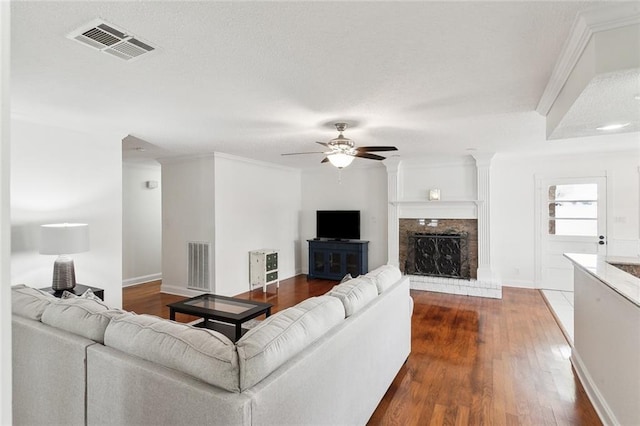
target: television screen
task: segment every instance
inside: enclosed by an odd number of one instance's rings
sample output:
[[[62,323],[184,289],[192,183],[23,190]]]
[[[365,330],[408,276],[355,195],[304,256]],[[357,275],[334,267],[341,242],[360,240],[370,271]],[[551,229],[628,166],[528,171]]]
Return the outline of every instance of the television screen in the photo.
[[[317,232],[316,237],[320,238],[344,240],[356,240],[360,239],[360,211],[354,210],[335,210],[331,211],[325,210],[317,210]]]

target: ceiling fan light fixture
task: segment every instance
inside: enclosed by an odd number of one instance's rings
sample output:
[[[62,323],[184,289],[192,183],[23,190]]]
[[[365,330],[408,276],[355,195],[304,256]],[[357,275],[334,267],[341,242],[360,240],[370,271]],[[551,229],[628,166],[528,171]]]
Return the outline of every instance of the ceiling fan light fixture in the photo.
[[[350,165],[354,159],[354,156],[343,153],[334,153],[327,155],[327,157],[332,165],[340,169],[346,167]]]

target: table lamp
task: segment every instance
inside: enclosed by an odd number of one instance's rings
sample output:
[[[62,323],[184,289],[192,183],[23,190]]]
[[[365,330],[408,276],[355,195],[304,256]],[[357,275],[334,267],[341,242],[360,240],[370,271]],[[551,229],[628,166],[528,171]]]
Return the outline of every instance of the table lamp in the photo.
[[[74,224],[64,223],[62,224],[51,224],[41,225],[41,229],[40,254],[54,254],[59,255],[54,264],[52,287],[55,291],[69,290],[75,287],[76,283],[73,259],[67,255],[71,254],[89,251],[89,228],[87,224],[72,223]]]

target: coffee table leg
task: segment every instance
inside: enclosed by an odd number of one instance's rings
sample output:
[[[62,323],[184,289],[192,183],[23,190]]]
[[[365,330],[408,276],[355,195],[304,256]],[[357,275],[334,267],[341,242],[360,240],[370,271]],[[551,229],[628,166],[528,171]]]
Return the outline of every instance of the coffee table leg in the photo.
[[[176,321],[175,320],[175,313],[174,309],[170,308],[170,320]]]
[[[265,317],[269,317],[271,314],[271,307],[270,307],[268,308],[267,308],[266,312]]]
[[[235,326],[235,340],[236,342],[241,339],[242,333],[242,325],[241,323],[237,323]]]

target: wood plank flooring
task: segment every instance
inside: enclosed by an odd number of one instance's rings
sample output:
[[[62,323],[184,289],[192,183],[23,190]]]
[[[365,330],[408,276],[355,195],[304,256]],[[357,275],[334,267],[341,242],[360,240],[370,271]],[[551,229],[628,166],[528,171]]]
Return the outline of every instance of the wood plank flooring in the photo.
[[[570,348],[538,291],[504,287],[502,300],[498,300],[415,291],[411,292],[415,304],[412,322],[412,353],[369,421],[369,425],[602,425],[569,362]],[[265,295],[260,289],[238,295],[242,298],[274,303],[273,312],[287,308],[309,297],[325,294],[336,282],[323,280],[307,280],[304,274],[281,282],[279,291],[272,284]],[[156,282],[123,289],[124,309],[168,318],[169,312],[165,305],[185,297],[159,293],[160,283]],[[177,321],[187,322],[196,318],[178,314]]]

